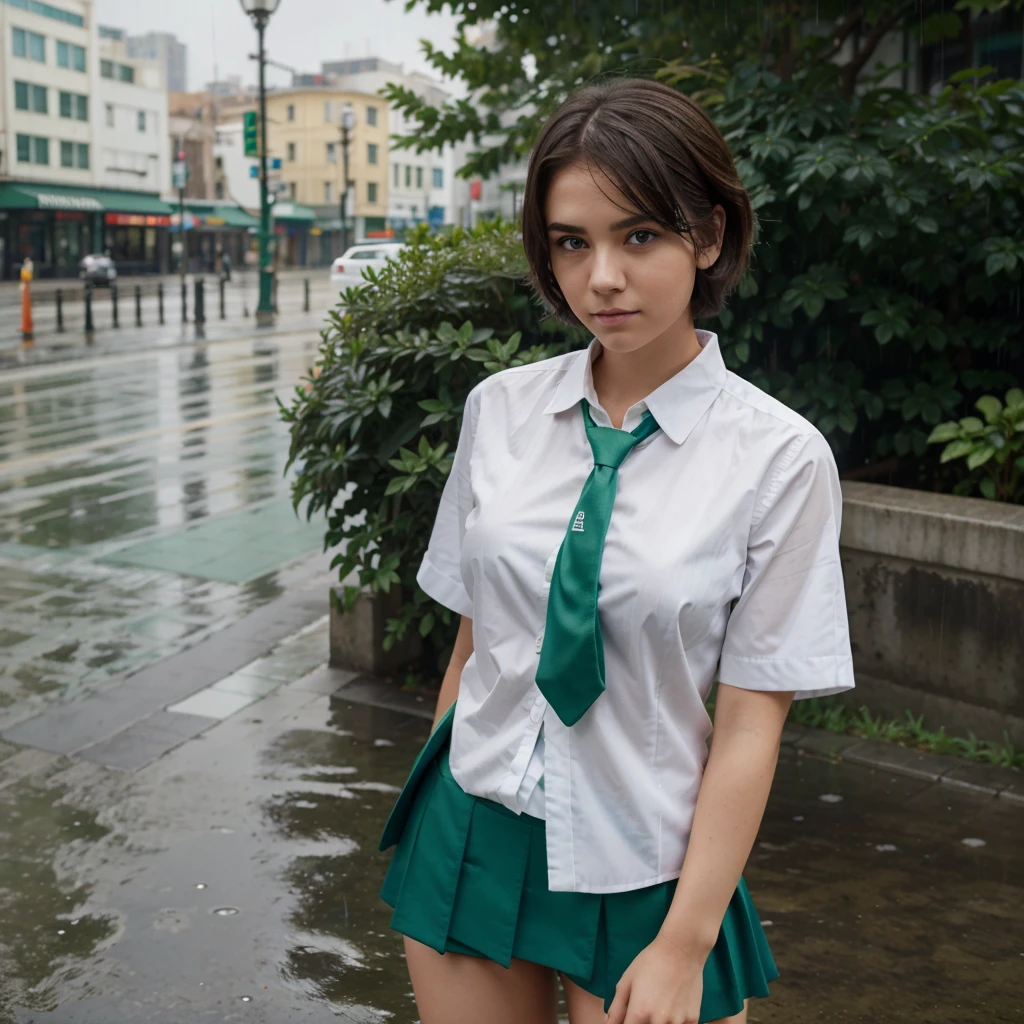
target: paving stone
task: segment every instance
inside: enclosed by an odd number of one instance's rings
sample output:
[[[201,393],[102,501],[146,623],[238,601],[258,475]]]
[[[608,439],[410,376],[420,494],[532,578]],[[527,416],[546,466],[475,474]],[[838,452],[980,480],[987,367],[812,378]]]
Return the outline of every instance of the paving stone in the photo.
[[[169,731],[149,727],[142,723],[138,723],[110,738],[79,752],[80,758],[114,768],[130,771],[134,771],[154,761],[159,757],[183,743],[187,738]]]
[[[177,735],[185,739],[193,738],[201,733],[211,726],[218,720],[210,717],[164,710],[160,710],[148,716],[139,723],[149,728]]]
[[[843,735],[824,730],[808,729],[805,734],[792,745],[796,748],[825,756],[836,756],[848,748],[864,741],[859,738]]]
[[[247,667],[244,667],[212,685],[211,690],[249,696],[253,698],[264,697],[282,685],[283,680],[257,675]]]
[[[215,690],[211,687],[202,690],[181,702],[168,707],[167,711],[220,719],[226,718],[259,699],[249,695]]]
[[[942,776],[942,783],[973,790],[994,794],[1020,783],[1020,773],[1010,769],[962,761]]]
[[[793,744],[804,737],[808,731],[805,727],[786,723],[782,731],[781,738],[781,744],[786,745]]]
[[[860,742],[843,750],[841,755],[844,760],[890,770],[902,774],[933,781],[937,781],[958,764],[956,759],[942,755],[926,753],[902,747],[895,744],[879,741],[869,740]]]
[[[428,698],[423,695],[400,690],[393,684],[387,683],[376,677],[364,674],[354,676],[351,680],[333,693],[331,697],[332,701],[349,701],[403,712],[432,721],[437,697]]]
[[[335,668],[325,665],[318,668],[290,684],[289,689],[296,689],[330,696],[336,693],[353,681],[360,678],[369,678],[357,672]]]

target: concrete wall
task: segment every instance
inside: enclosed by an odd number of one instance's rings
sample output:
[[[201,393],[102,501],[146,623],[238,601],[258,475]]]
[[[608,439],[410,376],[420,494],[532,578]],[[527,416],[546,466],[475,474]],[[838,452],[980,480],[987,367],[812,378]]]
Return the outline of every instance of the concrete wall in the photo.
[[[1024,507],[863,483],[843,482],[844,503],[841,545],[857,687],[843,698],[852,706],[867,705],[873,712],[899,715],[905,710],[924,715],[925,726],[964,736],[971,729],[981,738],[1001,740],[1005,729],[1015,744],[1024,743]]]

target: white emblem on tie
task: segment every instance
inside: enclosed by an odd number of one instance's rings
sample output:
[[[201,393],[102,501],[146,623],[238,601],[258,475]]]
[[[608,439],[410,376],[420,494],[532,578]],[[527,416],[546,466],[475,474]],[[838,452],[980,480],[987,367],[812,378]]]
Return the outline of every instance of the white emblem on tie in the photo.
[[[572,527],[572,532],[584,532],[584,511],[580,510],[578,513]]]

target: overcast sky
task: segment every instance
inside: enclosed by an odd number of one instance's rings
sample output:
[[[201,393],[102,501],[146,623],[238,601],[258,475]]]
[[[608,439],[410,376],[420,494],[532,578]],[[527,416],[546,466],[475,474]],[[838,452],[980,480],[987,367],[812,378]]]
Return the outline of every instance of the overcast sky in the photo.
[[[407,14],[401,0],[282,0],[267,29],[266,42],[268,57],[302,71],[318,72],[322,61],[375,55],[404,65],[405,70],[431,71],[421,55],[418,40],[424,37],[451,53],[456,21],[449,12],[430,16],[420,6]],[[238,0],[94,0],[99,24],[127,29],[133,35],[152,30],[172,32],[188,46],[188,71],[191,90],[198,90],[215,77],[240,74],[245,82],[256,82],[255,62],[246,57],[255,50],[256,33]],[[290,73],[269,67],[268,84],[289,85]]]

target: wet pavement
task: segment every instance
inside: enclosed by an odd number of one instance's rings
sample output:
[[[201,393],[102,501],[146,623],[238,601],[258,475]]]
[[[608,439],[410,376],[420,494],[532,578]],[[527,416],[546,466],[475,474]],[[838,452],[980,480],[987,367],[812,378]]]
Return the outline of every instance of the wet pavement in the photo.
[[[289,682],[134,774],[49,754],[14,782],[0,760],[0,906],[2,910],[0,1020],[86,1024],[223,1021],[414,1021],[416,1017],[398,937],[388,929],[390,911],[377,896],[388,858],[375,851],[381,827],[429,726],[429,704],[370,680],[320,667]],[[1024,806],[934,783],[806,755],[790,744],[783,748],[771,799],[746,875],[781,972],[769,999],[752,1002],[750,1022],[874,1022],[1020,1022],[1024,948]],[[286,646],[296,667],[326,658],[326,626],[322,623]]]
[[[306,559],[321,558],[322,520],[309,524],[293,516],[284,470],[289,439],[274,399],[288,399],[314,358],[320,314],[282,316],[274,330],[261,335],[250,323],[224,337],[200,339],[165,332],[160,346],[146,349],[143,338],[134,335],[140,351],[97,350],[73,361],[6,367],[0,375],[0,732],[48,705],[99,692],[116,680],[198,642],[280,595]]]

